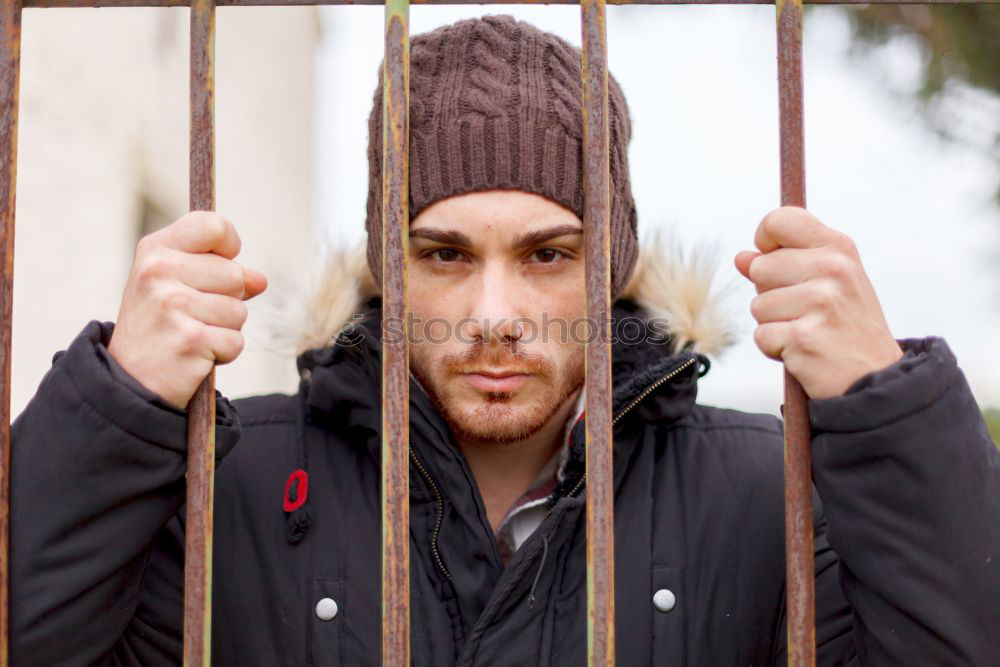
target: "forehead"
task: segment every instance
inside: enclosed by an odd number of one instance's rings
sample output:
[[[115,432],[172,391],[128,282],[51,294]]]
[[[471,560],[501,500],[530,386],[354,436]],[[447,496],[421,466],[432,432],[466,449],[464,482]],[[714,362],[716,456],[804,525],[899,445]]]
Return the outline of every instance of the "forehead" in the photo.
[[[448,229],[460,227],[462,231],[470,235],[479,233],[512,234],[520,233],[530,228],[570,224],[582,229],[582,221],[569,209],[543,196],[518,190],[489,190],[461,194],[437,201],[422,211],[410,224],[411,229],[426,227]]]

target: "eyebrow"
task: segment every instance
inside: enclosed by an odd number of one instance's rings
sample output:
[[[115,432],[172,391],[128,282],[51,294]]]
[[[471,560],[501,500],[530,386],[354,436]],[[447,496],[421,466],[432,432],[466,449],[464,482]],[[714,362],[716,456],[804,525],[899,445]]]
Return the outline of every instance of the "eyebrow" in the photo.
[[[567,235],[583,235],[583,228],[568,224],[562,224],[548,228],[530,231],[520,235],[516,238],[513,244],[514,249],[522,249],[543,243],[552,239]]]
[[[583,235],[583,228],[569,224],[563,224],[548,228],[530,231],[517,236],[513,243],[513,248],[518,250],[537,245],[558,237],[566,235]],[[469,247],[473,245],[468,235],[456,230],[445,230],[429,227],[422,227],[417,229],[412,229],[409,233],[409,238],[421,238],[445,244],[463,247]]]
[[[444,244],[468,247],[472,245],[471,239],[465,234],[461,232],[453,230],[446,230],[424,227],[423,228],[411,229],[409,233],[409,238],[422,238]]]

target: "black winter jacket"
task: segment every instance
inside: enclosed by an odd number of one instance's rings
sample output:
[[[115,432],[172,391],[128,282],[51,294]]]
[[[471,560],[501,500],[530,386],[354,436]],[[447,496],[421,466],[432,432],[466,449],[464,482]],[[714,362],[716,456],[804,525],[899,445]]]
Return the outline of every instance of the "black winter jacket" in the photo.
[[[942,339],[903,339],[904,359],[861,379],[842,396],[809,402],[813,442],[818,656],[820,665],[1000,665],[1000,461],[955,358]],[[184,515],[185,415],[123,382],[105,350],[113,325],[92,321],[54,362],[31,403],[13,424],[11,593],[12,665],[172,665],[180,663]],[[217,454],[212,624],[213,663],[232,666],[375,665],[380,659],[379,347],[371,335],[357,344],[312,350],[298,359],[302,380],[297,395],[269,395],[233,401],[217,396]],[[782,429],[779,419],[695,404],[697,381],[708,360],[694,353],[667,354],[665,346],[614,344],[616,596],[618,665],[778,666],[786,661],[782,458]],[[503,568],[474,478],[444,422],[416,383],[411,381],[411,636],[413,665],[584,665],[586,654],[583,423],[574,426],[567,482],[552,495],[550,515]],[[283,511],[286,479],[298,467],[309,471],[307,503],[293,513]],[[671,611],[658,611],[651,599],[661,588],[675,594]],[[325,597],[337,602],[337,616],[321,621],[315,607]],[[364,321],[377,328],[377,309]]]

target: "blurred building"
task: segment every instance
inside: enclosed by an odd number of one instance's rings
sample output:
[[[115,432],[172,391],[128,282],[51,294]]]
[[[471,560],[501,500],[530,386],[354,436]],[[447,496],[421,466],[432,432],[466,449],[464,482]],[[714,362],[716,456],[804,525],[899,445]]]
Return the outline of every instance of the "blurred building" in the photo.
[[[15,416],[30,399],[56,351],[63,349],[90,319],[115,320],[137,239],[188,211],[189,13],[186,8],[116,8],[112,9],[26,9],[23,16],[16,212],[12,392],[12,412]],[[239,261],[271,274],[283,264],[307,254],[313,236],[315,56],[322,32],[315,7],[218,8],[216,22],[216,163],[217,209],[235,223],[244,241]],[[261,309],[251,307],[246,350],[237,363],[218,368],[217,387],[231,396],[295,387],[294,362],[270,348]]]

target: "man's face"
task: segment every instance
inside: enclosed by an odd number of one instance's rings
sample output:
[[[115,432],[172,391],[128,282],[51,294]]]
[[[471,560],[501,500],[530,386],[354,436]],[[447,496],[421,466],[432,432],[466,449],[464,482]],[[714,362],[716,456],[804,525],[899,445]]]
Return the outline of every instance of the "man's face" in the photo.
[[[414,219],[410,227],[409,301],[414,320],[410,367],[457,436],[464,441],[483,443],[511,443],[529,437],[552,419],[584,382],[584,328],[579,325],[585,314],[583,223],[573,212],[539,195],[514,190],[493,190],[463,194],[435,202]],[[575,321],[579,335],[573,335]]]

